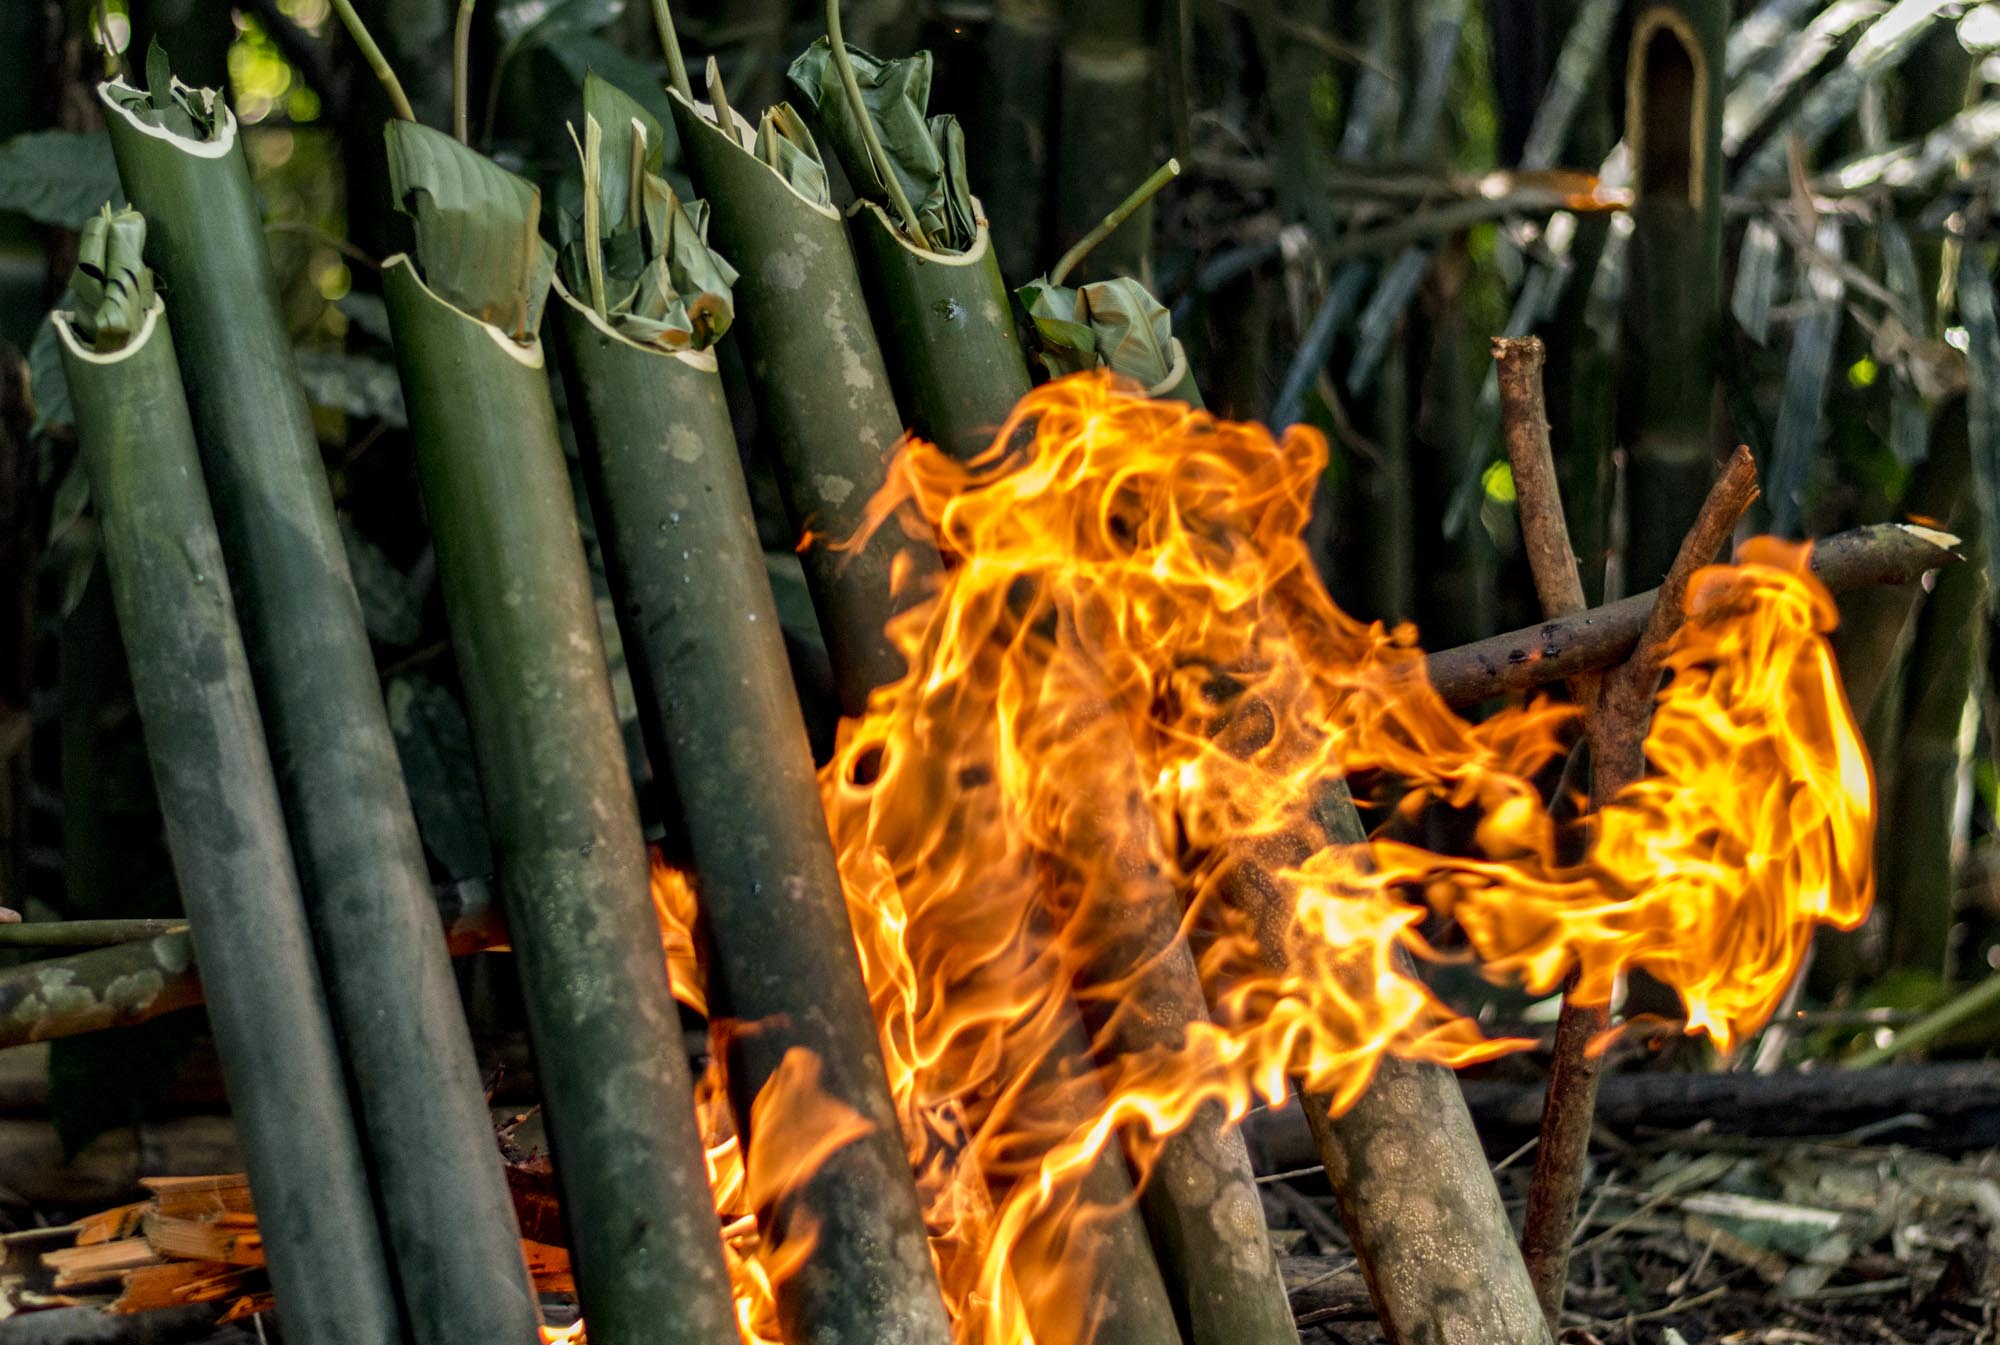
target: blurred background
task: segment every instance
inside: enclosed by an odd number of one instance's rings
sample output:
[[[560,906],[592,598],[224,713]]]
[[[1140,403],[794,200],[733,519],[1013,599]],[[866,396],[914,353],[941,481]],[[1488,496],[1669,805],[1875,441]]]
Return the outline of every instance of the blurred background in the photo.
[[[1654,585],[1700,501],[1714,455],[1741,441],[1756,452],[1766,488],[1753,527],[1804,538],[1868,522],[1918,519],[1961,535],[1967,560],[1924,585],[1845,597],[1839,640],[1848,693],[1871,746],[1882,800],[1878,913],[1863,931],[1820,940],[1801,1002],[1821,1012],[1777,1051],[1816,1057],[1858,1048],[2000,969],[2000,803],[1990,610],[2000,505],[2000,338],[1994,304],[1994,199],[2000,176],[2000,3],[1920,0],[851,0],[847,39],[885,56],[934,52],[931,112],[956,114],[1009,285],[1034,278],[1169,154],[1182,177],[1089,261],[1085,276],[1138,275],[1170,310],[1210,409],[1231,417],[1317,425],[1333,446],[1309,540],[1330,589],[1356,615],[1415,625],[1433,650],[1535,622],[1539,613],[1518,541],[1487,342],[1532,331],[1549,343],[1548,405],[1574,542],[1593,602]],[[377,260],[400,246],[381,165],[385,100],[324,0],[5,0],[0,18],[0,902],[37,918],[169,914],[177,905],[47,323],[74,263],[75,227],[117,190],[93,86],[161,42],[183,80],[224,88],[239,117],[420,824],[439,881],[486,876],[489,854],[377,284]],[[472,139],[507,166],[551,185],[573,156],[566,127],[591,69],[666,114],[652,13],[631,0],[484,0],[473,13]],[[126,1031],[60,1041],[48,1056],[48,1102],[66,1148],[141,1117],[174,1089],[202,1026],[195,1010]],[[782,0],[683,0],[674,7],[691,65],[713,54],[741,111],[784,97],[784,66],[824,27],[821,7]],[[824,662],[749,396],[731,397],[803,699],[822,750],[835,714]],[[449,124],[451,0],[356,0],[425,121]],[[464,968],[477,1021],[512,1023],[511,978]],[[1965,1024],[1936,1050],[1983,1051],[2000,1041],[2000,1010]],[[615,668],[636,772],[646,771],[622,669]],[[1488,1014],[1526,1011],[1496,995]]]

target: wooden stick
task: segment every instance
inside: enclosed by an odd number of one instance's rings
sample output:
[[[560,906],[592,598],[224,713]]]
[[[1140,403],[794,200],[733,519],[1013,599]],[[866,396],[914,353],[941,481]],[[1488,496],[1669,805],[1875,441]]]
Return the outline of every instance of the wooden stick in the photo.
[[[1631,657],[1604,677],[1597,703],[1586,710],[1593,753],[1593,803],[1600,808],[1643,774],[1643,745],[1666,648],[1685,621],[1685,591],[1695,571],[1712,561],[1757,493],[1757,471],[1748,449],[1739,447],[1709,493],[1660,590]],[[1581,1003],[1570,996],[1574,978],[1562,1001],[1551,1062],[1549,1083],[1522,1237],[1523,1252],[1538,1299],[1553,1330],[1559,1326],[1584,1161],[1591,1133],[1601,1061],[1588,1046],[1610,1026],[1608,1006]],[[1564,559],[1575,568],[1564,541]]]
[[[1577,614],[1431,654],[1426,662],[1429,680],[1447,704],[1462,708],[1494,697],[1530,691],[1587,670],[1607,668],[1632,652],[1647,624],[1660,590],[1655,589]],[[1877,524],[1849,530],[1815,542],[1811,564],[1814,574],[1835,594],[1879,584],[1903,584],[1961,558],[1952,550],[1960,540],[1951,534],[1912,524]]]

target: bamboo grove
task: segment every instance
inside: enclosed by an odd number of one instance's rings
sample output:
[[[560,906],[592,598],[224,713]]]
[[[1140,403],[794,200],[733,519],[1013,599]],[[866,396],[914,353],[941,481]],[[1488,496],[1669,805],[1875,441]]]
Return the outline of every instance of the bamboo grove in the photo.
[[[1990,238],[2000,6],[1924,3],[1204,4],[779,5],[437,8],[425,24],[341,0],[308,22],[285,3],[250,8],[222,69],[196,26],[109,8],[69,46],[64,128],[0,142],[0,206],[68,231],[59,303],[32,339],[26,397],[49,478],[26,601],[60,610],[63,925],[115,918],[105,946],[0,970],[0,1044],[145,1025],[202,1002],[221,1060],[286,1340],[421,1345],[548,1340],[475,1059],[479,1022],[525,1021],[588,1341],[1297,1342],[1239,1117],[1294,1092],[1388,1340],[1547,1342],[1558,1334],[1612,972],[1580,942],[1555,963],[1482,900],[1492,885],[1573,897],[1580,854],[1538,860],[1457,810],[1605,836],[1639,813],[1656,692],[1723,645],[1701,604],[1796,604],[1802,668],[1830,638],[1836,747],[1883,838],[1786,939],[1787,1005],[1914,972],[1943,1000],[1997,935],[1979,900],[1992,842],[1988,598],[2000,548],[2000,343]],[[1268,618],[1180,704],[1148,681],[1159,742],[1121,733],[1134,685],[1056,566],[981,588],[976,496],[1114,378],[1112,421],[1304,481],[1294,535],[1263,545],[1293,495],[1228,535],[1291,559]],[[1233,1075],[1168,1123],[1116,1111],[1150,1062],[1257,1040],[1245,1004],[1342,1005],[1282,985],[1290,938],[1267,923],[1313,875],[1343,893],[1419,892],[1496,973],[1562,1003],[1527,1226],[1511,1225],[1451,1067],[1500,1053],[1446,1007],[1461,973],[1425,933],[1381,936],[1377,982],[1417,997],[1350,1075],[1281,1062],[1273,1098]],[[940,1099],[924,987],[903,985],[859,894],[872,861],[915,894],[922,861],[980,832],[997,778],[950,717],[961,700],[1058,760],[1089,755],[1104,797],[1044,797],[1058,843],[1029,866],[1052,927],[1074,918],[1098,941],[1061,971],[965,1096]],[[1126,806],[1228,762],[1324,750],[1290,735],[1278,672],[1350,640],[1363,675],[1419,683],[1428,764],[1307,695],[1348,760],[1298,774],[1283,825],[1203,838],[1194,806],[1167,835]],[[1077,719],[1015,725],[1006,693],[939,692],[954,657],[939,593],[988,614],[997,646],[1036,645]],[[117,763],[90,736],[127,694],[143,727],[138,825],[163,831],[150,906],[105,869],[135,822],[94,806]],[[1631,953],[1623,1012],[1701,1019],[1709,985]],[[345,165],[346,240],[274,156]],[[1733,598],[1709,566],[1739,531],[1818,541],[1749,551]],[[921,825],[854,802],[881,781],[925,800]],[[36,764],[23,748],[0,797],[11,843]],[[95,135],[106,162],[55,172],[48,157]],[[251,119],[253,60],[288,72]],[[346,140],[307,138],[302,91]],[[1004,1005],[1007,964],[967,977]],[[1011,1125],[1048,1152],[981,1146]]]

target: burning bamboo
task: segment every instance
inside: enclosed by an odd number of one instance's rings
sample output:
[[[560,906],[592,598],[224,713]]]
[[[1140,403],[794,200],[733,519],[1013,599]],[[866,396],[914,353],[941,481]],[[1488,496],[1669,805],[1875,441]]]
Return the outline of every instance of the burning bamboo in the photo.
[[[851,214],[855,255],[903,417],[915,433],[965,459],[984,451],[1029,386],[1029,377],[987,227],[966,184],[963,137],[955,117],[924,118],[930,83],[930,52],[882,61],[841,41],[838,0],[827,0],[828,32],[793,63],[789,75],[793,89],[813,110],[859,198]]]
[[[504,896],[544,1087],[545,1111],[571,1229],[578,1288],[597,1345],[657,1340],[733,1341],[734,1315],[693,1108],[692,1087],[652,911],[648,862],[606,672],[588,573],[535,328],[550,276],[535,189],[442,135],[409,122],[389,126],[393,195],[416,218],[416,255],[389,259],[384,286]]]
[[[735,292],[750,373],[775,428],[788,510],[806,535],[806,569],[844,708],[858,716],[875,689],[898,680],[905,664],[884,633],[891,619],[942,566],[928,527],[870,529],[867,507],[885,481],[887,454],[901,430],[840,215],[832,208],[814,140],[786,105],[766,111],[755,134],[730,109],[714,69],[705,109],[681,94],[672,95],[676,124],[696,181],[710,199],[719,246],[743,268]],[[1099,1241],[1097,1254],[1083,1262],[1122,1305],[1101,1339],[1145,1341],[1174,1330],[1166,1294],[1130,1205],[1131,1187],[1115,1151],[1096,1160],[1078,1191]],[[1060,1314],[1051,1329],[1070,1330],[1085,1307],[1060,1293],[1045,1296],[1043,1310]],[[843,388],[800,374],[821,367],[829,340],[842,357]],[[1078,1021],[1055,1056],[1082,1059],[1088,1041]],[[818,326],[799,322],[795,313],[802,294],[813,295]],[[1087,1085],[1071,1081],[1068,1101],[1088,1112]],[[661,6],[662,40],[674,51],[670,17]]]
[[[871,1133],[832,1152],[794,1197],[768,1213],[767,1246],[806,1249],[802,1262],[774,1286],[788,1337],[947,1342],[946,1322],[814,780],[812,757],[793,687],[711,342],[728,326],[730,268],[706,249],[685,210],[658,176],[664,138],[636,104],[595,81],[586,89],[585,214],[577,254],[565,257],[558,313],[564,369],[613,590],[630,650],[650,757],[670,775],[691,846],[710,946],[711,1012],[748,1030],[720,1033],[738,1134],[757,1144],[751,1103],[795,1047],[818,1057],[822,1091],[867,1118]],[[646,229],[644,245],[625,254],[650,267],[673,265],[663,286],[708,321],[683,334],[574,297],[587,280],[601,293],[610,240],[632,226]],[[631,276],[619,275],[614,293],[632,292]]]
[[[274,1284],[285,1303],[288,1332],[307,1345],[396,1345],[402,1335],[363,1160],[320,984],[279,800],[165,315],[140,258],[144,222],[130,212],[100,219],[85,236],[77,292],[96,308],[55,317],[127,653],[179,883],[191,917],[190,938],[208,975],[209,1011],[252,1179],[272,1212],[269,1253]]]
[[[188,393],[307,896],[327,991],[353,1071],[356,1103],[411,1326],[419,1345],[534,1341],[539,1320],[492,1149],[489,1118],[343,544],[263,239],[261,217],[232,114],[217,92],[176,87],[156,46],[144,93],[116,81],[99,88],[126,192],[151,220],[150,252],[176,296],[168,317],[187,368]]]

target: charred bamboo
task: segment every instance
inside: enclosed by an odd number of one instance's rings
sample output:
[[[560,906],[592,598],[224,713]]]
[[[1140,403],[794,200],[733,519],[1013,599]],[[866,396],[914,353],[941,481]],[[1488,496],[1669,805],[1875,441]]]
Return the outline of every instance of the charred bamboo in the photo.
[[[391,1280],[369,1195],[367,1174],[317,970],[276,786],[163,307],[156,300],[122,348],[100,353],[81,341],[69,317],[55,319],[126,648],[179,883],[190,915],[192,945],[209,972],[209,1014],[243,1139],[245,1164],[267,1217],[266,1250],[274,1288],[285,1308],[288,1335],[308,1344],[390,1345],[403,1340]]]
[[[727,1072],[739,1131],[756,1144],[750,1103],[790,1049],[804,1046],[821,1061],[821,1088],[874,1123],[871,1135],[835,1151],[775,1217],[774,1245],[795,1222],[814,1227],[806,1260],[777,1287],[780,1311],[790,1337],[945,1342],[949,1334],[831,846],[714,355],[641,348],[563,293],[558,308],[565,377],[635,682],[650,756],[671,775],[686,826],[712,949],[713,1015],[768,1028],[729,1036]]]
[[[651,903],[648,862],[610,690],[591,589],[539,343],[522,343],[446,301],[419,279],[409,257],[395,257],[385,267],[385,293],[496,855],[499,882],[524,989],[582,1303],[598,1345],[736,1339],[733,1310],[693,1108],[692,1087]]]
[[[262,215],[231,112],[214,93],[189,91],[215,109],[211,135],[177,134],[156,124],[158,98],[114,83],[100,90],[125,192],[150,217],[150,256],[176,297],[168,315],[186,368],[189,400],[309,905],[327,994],[354,1072],[355,1098],[411,1325],[419,1345],[537,1341],[539,1317],[493,1149],[488,1111],[431,893],[426,863],[391,735],[373,658],[263,237]]]

